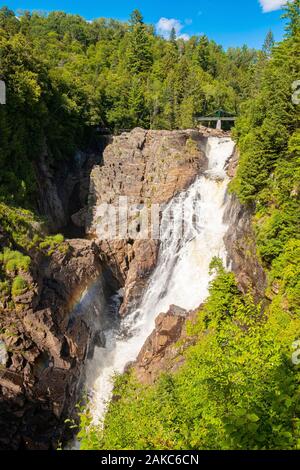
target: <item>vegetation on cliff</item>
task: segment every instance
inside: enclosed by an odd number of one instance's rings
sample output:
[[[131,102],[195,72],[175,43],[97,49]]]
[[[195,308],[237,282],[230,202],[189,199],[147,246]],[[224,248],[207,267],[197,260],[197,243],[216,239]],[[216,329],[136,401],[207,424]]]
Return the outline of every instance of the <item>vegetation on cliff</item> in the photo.
[[[80,435],[82,449],[300,449],[299,347],[300,327],[300,241],[299,237],[300,203],[300,138],[299,129],[300,107],[292,98],[292,84],[300,77],[300,0],[286,6],[287,32],[285,40],[274,47],[266,62],[256,68],[260,88],[241,106],[241,116],[236,125],[235,134],[241,154],[237,175],[231,186],[241,202],[253,205],[258,253],[268,275],[268,289],[261,305],[255,305],[250,294],[244,295],[239,291],[233,274],[226,272],[218,260],[214,260],[212,267],[217,274],[210,287],[210,294],[191,331],[196,337],[195,344],[186,348],[184,365],[175,373],[162,375],[154,385],[147,386],[138,383],[132,372],[116,379],[116,399],[110,404],[103,429],[90,425],[88,413],[83,413]]]
[[[270,285],[267,294],[272,301],[272,305],[277,302],[283,309],[295,314],[300,314],[300,204],[300,105],[293,95],[293,85],[300,77],[300,0],[287,5],[285,16],[289,19],[286,29],[286,39],[275,47],[263,73],[260,91],[252,101],[243,104],[243,112],[236,125],[235,134],[241,154],[237,175],[232,184],[232,188],[243,203],[254,203],[255,209],[254,225],[259,256],[269,274]]]
[[[299,0],[290,5],[287,10],[290,21],[287,26],[287,32],[286,39],[275,47],[262,75],[260,91],[254,99],[243,103],[241,116],[237,121],[234,134],[241,153],[237,176],[232,184],[232,188],[243,203],[255,203],[256,213],[255,224],[257,231],[257,241],[260,255],[267,267],[271,266],[274,260],[284,252],[286,246],[299,237],[300,227],[300,206],[299,202],[300,192],[300,106],[293,97],[293,83],[299,79],[300,73],[300,47]]]
[[[238,288],[233,274],[225,271],[218,259],[211,264],[217,275],[210,287],[210,296],[199,313],[196,324],[191,325],[190,332],[196,338],[195,345],[187,348],[185,352],[185,364],[175,373],[162,375],[153,386],[140,385],[131,373],[117,378],[115,391],[116,399],[111,403],[105,421],[104,430],[90,425],[89,415],[83,412],[80,435],[81,449],[222,449],[298,449],[300,444],[300,397],[298,387],[300,376],[299,366],[293,365],[291,359],[293,352],[292,344],[300,334],[300,318],[279,306],[263,313],[261,305],[255,305],[250,295],[243,296]]]
[[[64,237],[60,234],[53,236],[46,236],[42,222],[31,211],[12,207],[0,202],[0,314],[8,309],[14,308],[13,297],[25,292],[30,287],[26,279],[27,275],[32,270],[32,260],[39,255],[50,256],[56,248],[61,251],[69,249],[67,243],[64,243]]]

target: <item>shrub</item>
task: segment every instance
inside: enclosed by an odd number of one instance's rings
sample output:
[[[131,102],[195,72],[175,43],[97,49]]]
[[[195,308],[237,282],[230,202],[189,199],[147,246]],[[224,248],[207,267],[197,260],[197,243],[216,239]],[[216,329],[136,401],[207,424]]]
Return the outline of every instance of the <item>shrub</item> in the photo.
[[[55,235],[46,237],[39,245],[40,250],[46,250],[48,255],[51,255],[54,251],[56,249],[62,245],[64,241],[64,239],[63,235],[59,234]]]
[[[17,296],[23,294],[28,288],[28,284],[26,280],[22,277],[21,276],[17,276],[13,281],[11,291],[13,296]]]
[[[0,283],[0,296],[2,297],[10,294],[10,285],[8,281],[3,281],[1,282]]]
[[[20,271],[28,271],[30,266],[31,261],[29,256],[24,255],[18,251],[13,251],[8,248],[4,248],[3,252],[0,256],[0,261],[4,266],[4,267],[7,272]]]

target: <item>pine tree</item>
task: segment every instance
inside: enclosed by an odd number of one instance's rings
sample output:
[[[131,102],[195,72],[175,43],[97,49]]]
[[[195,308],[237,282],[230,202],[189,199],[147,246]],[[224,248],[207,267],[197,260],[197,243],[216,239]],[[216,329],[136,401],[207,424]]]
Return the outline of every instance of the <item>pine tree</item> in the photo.
[[[138,9],[136,9],[131,13],[130,18],[130,22],[131,28],[133,28],[137,25],[142,25],[144,24],[143,17],[141,13]]]
[[[267,35],[264,42],[262,50],[264,54],[268,57],[270,57],[275,43],[273,32],[270,30]]]
[[[286,26],[287,36],[296,36],[300,31],[300,0],[294,0],[293,2],[289,1],[286,6],[285,9],[285,13],[283,16],[283,18],[288,20],[288,24]]]
[[[170,40],[171,43],[176,44],[177,34],[176,36],[176,31],[174,27],[172,27],[169,40]]]
[[[207,37],[208,36],[203,35],[200,39],[198,47],[198,60],[200,65],[204,71],[207,71],[209,67],[209,41]]]
[[[153,61],[151,47],[151,37],[144,22],[141,14],[138,10],[134,10],[131,16],[130,25],[129,40],[129,44],[128,48],[127,57],[128,68],[131,73],[136,74],[143,73],[149,71]]]

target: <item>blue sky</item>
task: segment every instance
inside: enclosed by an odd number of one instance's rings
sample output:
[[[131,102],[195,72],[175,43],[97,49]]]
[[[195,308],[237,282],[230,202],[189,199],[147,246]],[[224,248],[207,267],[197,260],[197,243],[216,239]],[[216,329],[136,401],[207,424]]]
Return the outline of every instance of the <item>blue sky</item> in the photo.
[[[168,36],[170,28],[174,25],[180,36],[187,37],[193,34],[207,34],[210,38],[226,47],[246,44],[252,47],[260,47],[269,29],[274,33],[276,40],[280,40],[284,33],[284,25],[280,17],[282,13],[280,9],[286,0],[175,0],[171,1],[155,0],[113,0],[109,1],[93,0],[66,0],[62,1],[54,0],[8,0],[2,3],[15,11],[21,9],[51,11],[56,10],[62,10],[72,13],[77,13],[88,19],[100,17],[108,17],[123,20],[127,20],[132,10],[136,8],[141,10],[146,22],[157,25],[159,32]]]

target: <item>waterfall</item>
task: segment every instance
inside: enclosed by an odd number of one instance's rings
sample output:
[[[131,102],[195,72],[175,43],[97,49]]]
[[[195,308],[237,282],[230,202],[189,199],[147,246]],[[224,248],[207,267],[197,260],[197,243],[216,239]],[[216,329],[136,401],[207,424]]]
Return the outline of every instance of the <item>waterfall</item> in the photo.
[[[105,334],[106,338],[105,348],[95,348],[94,359],[90,362],[87,375],[91,401],[91,410],[95,424],[102,421],[113,390],[113,377],[115,373],[122,373],[128,363],[135,360],[145,341],[154,328],[157,315],[168,310],[170,305],[174,304],[187,310],[195,309],[207,298],[210,279],[209,266],[212,257],[218,256],[226,262],[226,252],[223,240],[227,227],[223,220],[225,208],[226,192],[229,179],[226,174],[225,166],[234,149],[234,142],[229,138],[210,137],[207,142],[206,153],[208,160],[208,170],[193,183],[187,191],[181,193],[168,204],[163,211],[161,224],[162,228],[160,250],[157,266],[151,277],[139,307],[128,315],[118,327],[108,329]],[[182,206],[188,215],[183,236],[177,231],[182,230]],[[192,215],[196,212],[196,220]]]

